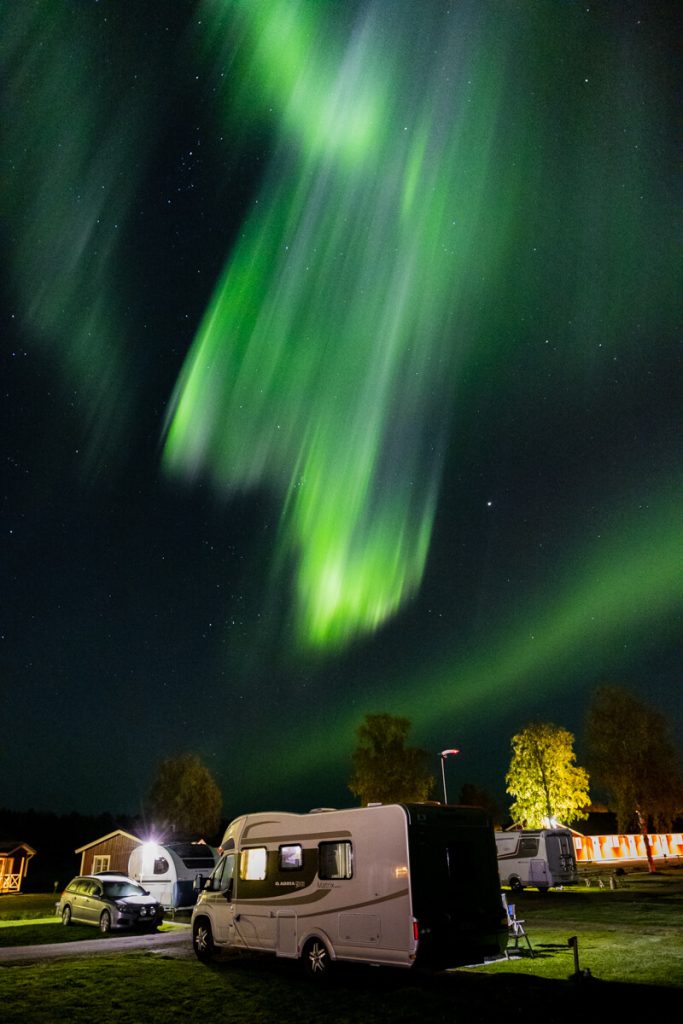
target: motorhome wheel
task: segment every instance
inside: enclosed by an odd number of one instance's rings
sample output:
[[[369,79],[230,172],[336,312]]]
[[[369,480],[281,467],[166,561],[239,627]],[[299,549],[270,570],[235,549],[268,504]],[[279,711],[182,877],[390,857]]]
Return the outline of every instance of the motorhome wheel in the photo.
[[[323,941],[319,939],[310,939],[303,948],[302,958],[305,972],[311,977],[318,979],[326,978],[329,975],[331,967],[331,961],[329,953]]]
[[[509,881],[510,889],[515,892],[522,892],[524,887],[519,878],[515,876],[516,877],[511,877]]]
[[[195,953],[199,960],[203,962],[207,962],[211,960],[215,952],[215,947],[210,922],[205,918],[201,918],[195,921],[193,928],[193,945]]]

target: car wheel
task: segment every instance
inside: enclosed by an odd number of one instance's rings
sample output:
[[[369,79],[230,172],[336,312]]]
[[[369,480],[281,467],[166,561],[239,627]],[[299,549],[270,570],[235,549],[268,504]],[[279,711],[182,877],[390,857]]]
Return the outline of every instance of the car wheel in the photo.
[[[205,918],[201,918],[196,920],[193,926],[193,945],[195,953],[198,959],[203,962],[209,962],[213,957],[215,953],[215,947],[210,922]]]
[[[66,926],[70,925],[71,921],[71,906],[67,905],[63,907],[61,918],[62,924]]]
[[[329,976],[332,964],[329,952],[325,944],[321,939],[315,938],[308,941],[304,947],[302,954],[302,958],[304,970],[307,975],[313,978],[321,980]]]
[[[519,892],[523,891],[523,886],[519,878],[515,877],[511,877],[509,882],[510,888],[513,892]]]
[[[108,934],[111,930],[111,917],[109,911],[106,910],[102,912],[99,923],[99,929],[102,934]]]

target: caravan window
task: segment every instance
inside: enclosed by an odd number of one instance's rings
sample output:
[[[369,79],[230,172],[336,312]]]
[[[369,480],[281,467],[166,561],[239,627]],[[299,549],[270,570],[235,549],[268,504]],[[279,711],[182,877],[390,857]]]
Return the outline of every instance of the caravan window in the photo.
[[[534,857],[538,854],[539,844],[539,837],[528,836],[521,839],[519,849],[519,858]]]
[[[279,846],[279,862],[281,870],[300,870],[303,865],[303,853],[301,844]]]
[[[347,841],[342,842],[324,842],[319,844],[319,878],[332,880],[343,879],[351,879],[353,872],[353,865],[352,844]]]
[[[167,860],[163,857],[155,858],[153,872],[155,875],[166,874],[169,870],[169,865]]]
[[[240,861],[239,878],[245,880],[261,880],[265,879],[266,875],[267,851],[265,847],[253,848],[243,850],[240,855]]]

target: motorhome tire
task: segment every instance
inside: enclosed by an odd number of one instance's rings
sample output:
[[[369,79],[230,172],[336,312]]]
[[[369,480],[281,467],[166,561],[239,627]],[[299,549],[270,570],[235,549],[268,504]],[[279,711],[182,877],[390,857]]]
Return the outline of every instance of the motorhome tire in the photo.
[[[320,938],[314,938],[307,941],[303,949],[302,958],[305,973],[310,977],[318,980],[322,980],[328,977],[331,969],[331,957],[325,944]]]
[[[111,917],[109,911],[104,910],[101,915],[99,925],[100,931],[104,934],[108,934],[111,930]]]
[[[205,918],[199,918],[194,922],[193,929],[193,948],[198,959],[203,962],[209,962],[213,957],[215,953],[215,948],[210,921]]]
[[[70,925],[71,921],[71,908],[68,904],[63,908],[62,915],[62,924],[66,926]]]
[[[515,877],[511,877],[509,882],[510,888],[513,892],[522,892],[524,887],[519,878]]]
[[[537,886],[537,889],[539,893],[543,894],[547,894],[549,890],[549,886]]]

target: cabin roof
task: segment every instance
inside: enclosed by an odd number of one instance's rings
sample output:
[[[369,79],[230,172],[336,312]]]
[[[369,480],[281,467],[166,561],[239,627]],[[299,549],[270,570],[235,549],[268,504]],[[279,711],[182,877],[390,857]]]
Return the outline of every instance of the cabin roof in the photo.
[[[28,844],[22,841],[12,840],[0,840],[0,856],[5,856],[17,853],[20,850],[24,850],[29,858],[35,855],[36,851]]]
[[[143,840],[133,834],[121,829],[117,829],[86,844],[80,847],[75,850],[76,853],[81,853],[90,848],[103,843],[108,840],[118,836],[127,838],[138,844],[142,844]]]

